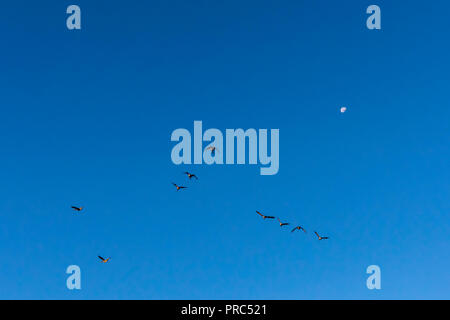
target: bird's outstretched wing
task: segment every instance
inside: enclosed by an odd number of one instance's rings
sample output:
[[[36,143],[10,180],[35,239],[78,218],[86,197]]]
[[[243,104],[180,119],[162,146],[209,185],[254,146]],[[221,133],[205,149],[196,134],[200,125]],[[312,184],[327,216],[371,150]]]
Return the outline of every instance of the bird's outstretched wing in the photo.
[[[314,232],[318,238],[320,238],[319,234],[315,231]]]
[[[211,150],[211,152],[219,152],[219,150],[215,147],[210,146],[210,147],[207,148],[207,150]]]
[[[255,212],[262,217],[266,217],[258,211]]]
[[[98,257],[99,259],[103,261],[105,260],[103,257],[99,256]]]
[[[275,217],[271,216],[266,216],[267,219],[275,219]]]

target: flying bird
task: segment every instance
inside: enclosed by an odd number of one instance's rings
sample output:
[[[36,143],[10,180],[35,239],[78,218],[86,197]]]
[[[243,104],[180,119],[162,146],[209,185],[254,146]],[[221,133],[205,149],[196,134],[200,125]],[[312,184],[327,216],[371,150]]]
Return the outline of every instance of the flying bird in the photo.
[[[276,218],[272,216],[268,216],[264,215],[258,211],[255,212],[262,217],[264,219],[274,219]]]
[[[341,107],[340,110],[341,113],[345,113],[347,110],[347,108],[345,107]]]
[[[284,223],[278,218],[277,217],[278,223],[279,221],[280,227],[281,227],[289,225],[289,223]]]
[[[177,190],[178,191],[182,189],[186,189],[188,187],[180,186],[176,185],[178,184],[172,183],[176,188]]]
[[[301,230],[305,232],[306,234],[306,230],[301,226],[298,226],[294,228],[291,232],[293,232],[297,230]]]
[[[197,180],[198,180],[198,177],[194,174],[187,172],[185,172],[183,173],[187,175],[189,179],[194,178]]]
[[[102,261],[100,262],[105,263],[109,262],[110,258],[104,259],[103,257],[99,256],[97,257]]]
[[[318,240],[325,240],[330,238],[328,237],[323,237],[319,235],[315,230],[314,232],[318,238]]]
[[[73,206],[71,208],[76,211],[79,212],[83,210],[83,207],[79,207]]]
[[[206,150],[211,150],[211,154],[214,155],[216,151],[217,153],[219,150],[214,146],[209,146],[211,147],[207,147]]]

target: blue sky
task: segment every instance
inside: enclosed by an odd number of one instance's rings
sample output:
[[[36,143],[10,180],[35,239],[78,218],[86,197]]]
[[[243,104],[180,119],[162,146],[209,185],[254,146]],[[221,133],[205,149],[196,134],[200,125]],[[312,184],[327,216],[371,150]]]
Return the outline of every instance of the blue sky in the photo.
[[[0,91],[0,299],[450,299],[449,212],[449,118],[448,1],[306,1],[50,1],[36,3],[4,2],[0,11],[1,56]],[[178,128],[193,130],[193,120],[202,120],[204,128],[280,128],[280,172],[274,176],[260,176],[258,166],[175,166],[170,159],[172,131]],[[260,220],[254,210],[259,210],[305,226],[308,236],[284,231],[274,222]],[[82,31],[69,31],[66,27],[66,7],[77,3],[82,9]],[[365,9],[373,3],[382,7],[382,31],[367,30]],[[73,264],[81,267],[82,291],[66,289],[66,268]],[[366,268],[373,264],[381,266],[382,290],[366,289]],[[190,183],[188,191],[175,193],[171,181],[187,184],[184,170],[195,172],[201,180]],[[316,230],[331,237],[330,241],[317,241],[311,233]],[[72,214],[71,204],[87,207],[83,215]],[[97,254],[113,257],[109,264],[99,264]],[[347,113],[339,114],[340,106],[347,106]]]

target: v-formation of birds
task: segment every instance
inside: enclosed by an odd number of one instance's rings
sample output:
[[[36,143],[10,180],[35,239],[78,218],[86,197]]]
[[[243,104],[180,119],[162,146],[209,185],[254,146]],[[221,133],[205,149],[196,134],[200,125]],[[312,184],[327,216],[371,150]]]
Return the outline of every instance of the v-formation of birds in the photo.
[[[276,219],[279,223],[280,227],[288,226],[291,224],[287,222],[284,222],[277,217],[265,215],[258,211],[256,211],[257,214],[261,216],[264,220],[267,219]],[[301,226],[296,226],[290,231],[293,232],[298,231],[302,231],[307,234],[307,231]],[[189,172],[184,172],[184,173],[189,179],[190,181],[193,177],[194,178],[198,181],[198,177],[196,175]],[[179,185],[175,183],[171,183],[175,186],[177,192],[183,189],[186,189],[187,187]],[[328,237],[320,236],[315,230],[314,232],[316,236],[317,236],[318,240],[326,240],[330,238]]]
[[[271,219],[272,220],[277,219],[278,223],[279,223],[280,227],[289,226],[290,224],[289,222],[285,222],[283,221],[279,218],[278,217],[265,215],[258,211],[255,212],[265,220],[267,219]],[[301,226],[296,226],[290,231],[293,232],[298,231],[302,231],[305,233],[307,233],[307,231]],[[328,237],[320,236],[315,230],[314,232],[316,236],[317,236],[318,240],[326,240],[330,238]]]
[[[276,218],[281,228],[282,227],[288,226],[291,224],[287,222],[283,222],[279,217],[265,215],[258,211],[255,212],[265,220],[268,219],[274,220]],[[189,179],[189,180],[193,179],[198,180],[198,177],[194,174],[186,171],[186,172],[182,173],[185,174]],[[307,234],[307,231],[301,226],[296,226],[290,231],[293,232],[298,231],[302,231]],[[179,185],[175,183],[172,183],[173,186],[175,186],[177,192],[183,189],[187,189],[189,187]],[[98,256],[98,257],[102,263],[107,263],[109,262],[111,258],[110,257],[106,258],[106,259],[99,255]],[[83,211],[84,207],[73,206],[71,207],[74,211],[79,212]],[[318,240],[326,240],[330,238],[321,236],[315,231],[314,232],[316,236],[317,236]]]

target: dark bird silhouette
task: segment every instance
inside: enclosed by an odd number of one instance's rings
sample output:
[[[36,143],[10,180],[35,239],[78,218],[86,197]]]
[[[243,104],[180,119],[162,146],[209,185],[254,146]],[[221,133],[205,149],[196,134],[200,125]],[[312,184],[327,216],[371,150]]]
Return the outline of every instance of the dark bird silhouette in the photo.
[[[178,184],[172,183],[176,188],[177,190],[178,191],[182,189],[186,189],[188,187],[180,186],[176,185]]]
[[[109,262],[109,261],[111,258],[104,259],[103,257],[99,256],[97,257],[102,261],[100,262],[105,263]]]
[[[83,207],[79,207],[73,206],[71,208],[76,211],[79,212],[83,210]]]
[[[281,227],[289,225],[289,223],[284,223],[278,218],[277,217],[278,223],[279,221],[280,227]]]
[[[197,180],[198,180],[198,177],[194,174],[187,172],[185,172],[183,173],[187,175],[189,179],[194,178]]]
[[[216,151],[217,151],[219,150],[215,147],[211,146],[207,148],[207,150],[211,150],[212,153]]]
[[[268,216],[264,215],[258,211],[255,212],[262,217],[264,219],[274,219],[276,218],[272,216]]]
[[[294,228],[291,232],[293,232],[297,230],[301,230],[305,232],[306,234],[306,230],[301,226],[298,226]]]
[[[323,237],[319,235],[315,230],[314,232],[318,238],[318,240],[325,240],[330,238],[328,237]]]
[[[214,156],[217,154],[215,153],[220,151],[215,147],[211,146],[207,148],[206,149],[206,150],[210,150],[211,151],[211,155]]]

